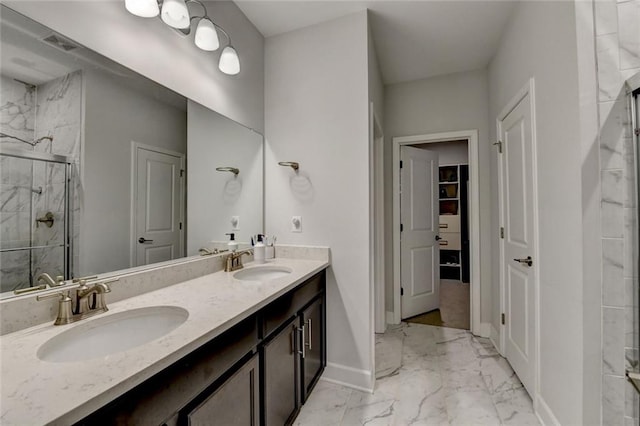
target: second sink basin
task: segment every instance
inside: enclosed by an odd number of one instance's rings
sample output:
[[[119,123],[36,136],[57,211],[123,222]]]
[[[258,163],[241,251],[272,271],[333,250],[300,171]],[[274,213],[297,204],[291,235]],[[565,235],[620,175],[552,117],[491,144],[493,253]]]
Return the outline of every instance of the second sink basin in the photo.
[[[282,266],[271,265],[267,266],[260,266],[243,269],[234,273],[233,277],[238,280],[253,281],[268,281],[285,276],[291,273],[292,269]]]
[[[79,325],[51,338],[40,347],[37,353],[38,358],[44,361],[55,362],[74,362],[97,358],[127,350],[159,338],[169,333],[185,322],[189,315],[188,311],[182,308],[173,306],[155,306],[131,310],[86,320]]]

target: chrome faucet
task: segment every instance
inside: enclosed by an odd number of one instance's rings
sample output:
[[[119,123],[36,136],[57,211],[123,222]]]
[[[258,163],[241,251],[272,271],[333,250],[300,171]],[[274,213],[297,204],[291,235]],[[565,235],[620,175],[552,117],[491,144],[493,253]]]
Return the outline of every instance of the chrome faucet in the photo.
[[[36,281],[39,282],[43,282],[47,284],[51,287],[55,287],[60,286],[64,283],[64,277],[62,276],[57,276],[55,281],[48,273],[42,273],[37,277]]]
[[[243,268],[241,257],[243,255],[253,255],[253,250],[248,249],[241,251],[233,252],[226,256],[225,261],[225,267],[224,271],[229,272],[237,270]]]
[[[55,297],[59,297],[58,313],[54,325],[69,324],[96,314],[108,311],[104,297],[104,293],[109,293],[111,290],[108,284],[119,280],[118,278],[107,281],[96,283],[91,286],[87,285],[87,279],[78,279],[79,285],[75,290],[75,307],[74,301],[69,294],[61,291],[46,295],[40,295],[35,298],[39,301]]]

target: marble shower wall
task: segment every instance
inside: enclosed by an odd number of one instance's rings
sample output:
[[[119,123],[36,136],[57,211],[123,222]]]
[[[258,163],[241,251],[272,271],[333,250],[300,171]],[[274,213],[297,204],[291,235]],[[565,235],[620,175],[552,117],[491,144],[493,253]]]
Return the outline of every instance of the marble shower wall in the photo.
[[[31,209],[31,190],[32,170],[31,161],[4,157],[0,157],[0,249],[14,248],[28,246],[30,241]],[[28,140],[34,140],[35,100],[36,92],[34,87],[18,82],[11,78],[0,76],[0,132]],[[0,291],[10,290],[20,283],[29,283],[30,256],[28,251],[0,253]],[[0,138],[1,147],[32,150],[32,146],[7,138]]]
[[[640,71],[640,0],[606,0],[594,2],[596,55],[597,65],[601,188],[602,240],[603,271],[602,282],[602,413],[601,423],[608,425],[638,425],[638,394],[625,377],[625,368],[638,367],[638,321],[637,290],[638,272],[636,267],[638,258],[637,239],[638,231],[634,157],[630,110],[627,95],[626,80]]]
[[[19,286],[28,286],[30,272],[35,276],[45,271],[53,276],[64,274],[64,248],[60,247],[64,242],[65,204],[65,166],[61,164],[2,157],[0,161],[0,234],[1,248],[9,248],[48,245],[53,247],[41,249],[1,253],[0,262],[0,291],[7,291]],[[0,102],[1,114],[0,131],[30,141],[46,136],[53,136],[53,142],[46,140],[39,143],[34,147],[5,138],[1,140],[2,146],[6,147],[65,155],[73,158],[75,162],[71,171],[73,177],[78,176],[77,167],[80,154],[82,91],[82,71],[77,71],[34,88],[2,76]],[[79,179],[72,179],[73,184],[69,188],[72,209],[70,215],[71,224],[78,223],[79,205],[77,201]],[[50,211],[54,216],[54,225],[50,228],[34,220],[44,216]],[[73,244],[77,244],[78,233],[74,232]]]
[[[57,163],[34,162],[33,179],[33,186],[43,188],[42,195],[34,199],[33,211],[35,218],[43,217],[49,212],[53,213],[54,223],[51,228],[44,225],[39,225],[34,221],[32,225],[33,244],[52,246],[46,249],[34,250],[32,258],[33,276],[45,272],[55,277],[64,273],[64,250],[61,246],[64,242],[64,221],[69,218],[72,230],[74,223],[78,223],[79,206],[77,199],[78,189],[72,185],[69,186],[71,205],[70,217],[65,219],[65,166]],[[36,100],[35,135],[36,140],[47,135],[53,137],[53,141],[45,140],[37,145],[34,150],[72,157],[75,161],[74,168],[78,163],[80,156],[80,141],[82,114],[82,71],[77,71],[38,86]],[[74,232],[74,240],[71,247],[76,246],[78,233]],[[71,181],[78,185],[78,179]]]

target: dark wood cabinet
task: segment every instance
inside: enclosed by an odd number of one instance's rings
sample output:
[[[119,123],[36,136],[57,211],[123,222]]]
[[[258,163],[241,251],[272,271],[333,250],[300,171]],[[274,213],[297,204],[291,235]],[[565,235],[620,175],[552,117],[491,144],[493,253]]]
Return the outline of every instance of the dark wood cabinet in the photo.
[[[298,366],[298,357],[296,341],[297,329],[295,318],[293,318],[285,324],[283,329],[263,344],[262,352],[264,361],[263,366],[264,424],[268,426],[280,426],[288,423],[293,420],[299,409],[297,374]]]
[[[195,425],[254,426],[258,425],[279,426],[292,423],[326,366],[325,285],[325,272],[321,271],[298,286],[167,368],[80,421],[75,425],[163,425],[170,426]]]
[[[324,305],[324,297],[320,296],[303,311],[300,316],[303,340],[301,343],[302,348],[301,361],[301,375],[302,381],[301,396],[303,404],[307,399],[309,394],[322,373],[326,364],[326,355]]]
[[[211,394],[197,399],[184,410],[184,420],[179,423],[191,426],[232,425],[259,426],[259,357],[256,353]]]
[[[326,364],[325,309],[325,279],[324,272],[313,277],[299,287],[265,308],[262,328],[265,335],[262,347],[263,359],[263,379],[264,391],[263,402],[264,424],[268,426],[277,426],[291,424],[322,373]]]

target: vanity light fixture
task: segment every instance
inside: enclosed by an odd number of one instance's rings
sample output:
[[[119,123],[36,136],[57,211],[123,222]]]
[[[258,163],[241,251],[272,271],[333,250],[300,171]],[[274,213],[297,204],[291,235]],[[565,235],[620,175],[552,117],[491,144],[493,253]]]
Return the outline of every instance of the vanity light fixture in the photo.
[[[299,168],[299,163],[297,162],[281,162],[277,163],[281,166],[290,167],[292,167],[294,171],[296,171],[297,172]]]
[[[240,71],[240,62],[237,52],[233,46],[229,34],[208,16],[206,6],[198,0],[125,0],[125,9],[134,15],[145,18],[150,18],[159,16],[164,23],[185,35],[190,35],[192,23],[197,21],[194,40],[195,45],[202,50],[211,52],[220,49],[219,31],[225,35],[227,42],[221,53],[218,66],[221,72],[230,75],[237,75]],[[202,15],[192,14],[187,6],[193,3],[200,5],[203,10]]]
[[[234,174],[236,177],[239,173],[239,169],[234,167],[218,167],[217,166],[216,171],[225,172],[230,172]]]

